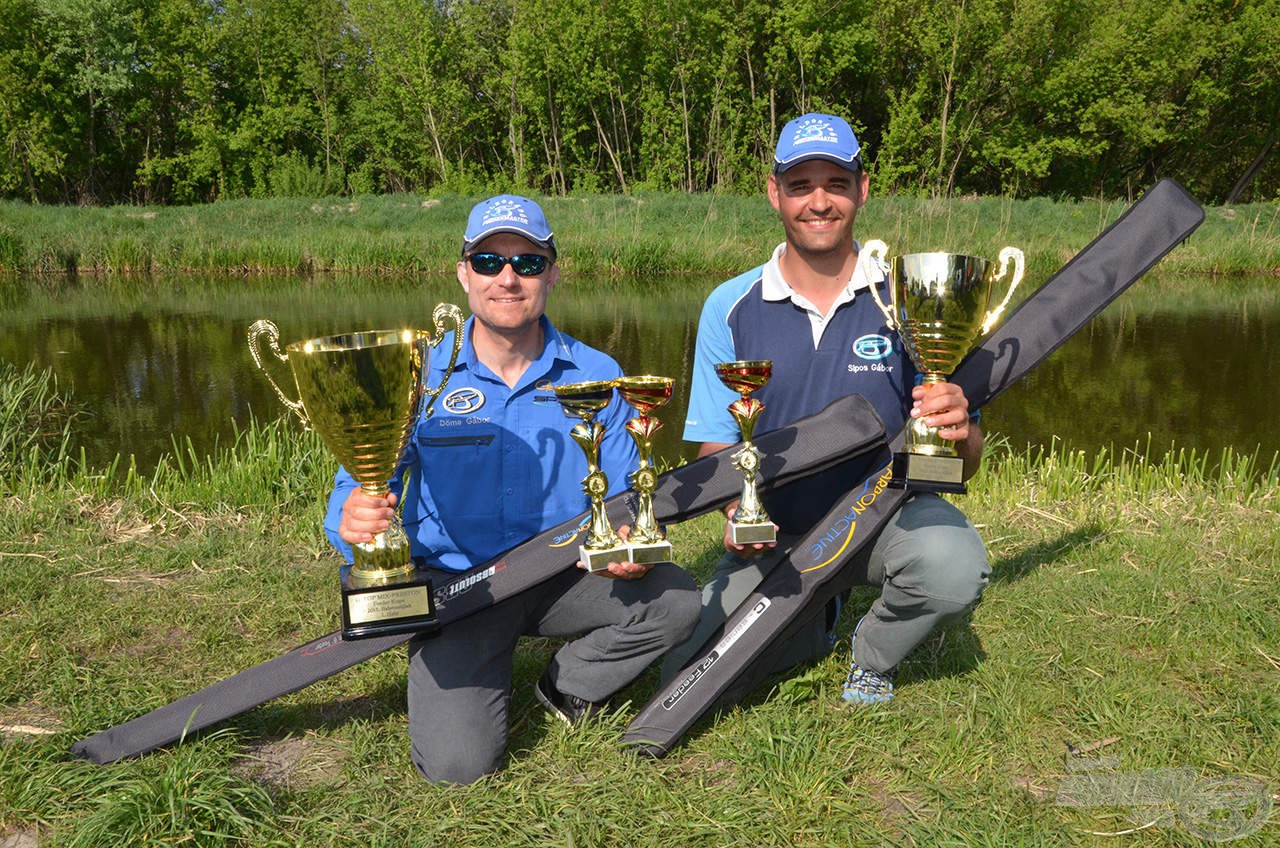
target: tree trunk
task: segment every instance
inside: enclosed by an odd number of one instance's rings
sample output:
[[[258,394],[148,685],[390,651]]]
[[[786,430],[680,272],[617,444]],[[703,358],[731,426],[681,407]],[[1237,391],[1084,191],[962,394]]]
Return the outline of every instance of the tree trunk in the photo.
[[[600,140],[612,163],[622,191],[626,192],[626,181],[624,171],[603,127],[593,103],[590,108]]]

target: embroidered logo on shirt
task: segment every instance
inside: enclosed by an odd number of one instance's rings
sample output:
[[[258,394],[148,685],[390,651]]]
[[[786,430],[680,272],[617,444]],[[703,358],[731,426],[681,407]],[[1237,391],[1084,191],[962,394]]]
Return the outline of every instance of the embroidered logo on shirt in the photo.
[[[873,361],[887,358],[892,352],[892,341],[888,337],[878,334],[867,334],[857,339],[853,344],[853,352],[860,358]]]
[[[445,410],[454,415],[466,415],[479,409],[485,404],[486,399],[482,392],[472,387],[464,387],[455,390],[446,395],[442,403]]]

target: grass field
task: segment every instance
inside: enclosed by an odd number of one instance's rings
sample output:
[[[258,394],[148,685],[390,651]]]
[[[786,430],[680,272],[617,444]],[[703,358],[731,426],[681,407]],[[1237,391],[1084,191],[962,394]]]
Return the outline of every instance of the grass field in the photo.
[[[49,207],[0,200],[0,271],[47,273],[151,272],[197,270],[244,272],[281,271],[357,271],[367,273],[448,271],[456,261],[467,213],[476,198],[398,195],[349,198],[238,200],[193,207]],[[657,273],[734,273],[755,265],[782,236],[776,215],[765,199],[719,195],[645,194],[541,198],[549,220],[554,224],[566,272],[635,275]],[[872,196],[857,221],[859,237],[884,239],[893,253],[945,250],[993,257],[1007,244],[1026,251],[1029,274],[1045,276],[1059,268],[1119,216],[1129,204],[1119,201],[977,198],[943,200]],[[1280,274],[1280,203],[1210,208],[1203,226],[1160,266],[1168,273]]]
[[[1238,845],[1275,845],[1280,834],[1260,800],[1242,812],[1219,805],[1198,811],[1187,792],[1148,808],[1082,802],[1058,791],[1087,765],[1118,776],[1246,777],[1269,804],[1280,783],[1280,623],[1274,582],[1280,551],[1280,466],[1243,457],[1048,454],[1028,456],[996,443],[963,505],[986,539],[994,567],[992,584],[972,616],[934,635],[905,662],[892,705],[852,711],[838,701],[848,639],[826,661],[773,681],[738,709],[700,723],[671,757],[640,761],[617,746],[626,722],[656,688],[652,670],[617,697],[607,719],[569,732],[538,709],[530,688],[556,646],[528,639],[517,655],[510,758],[505,770],[469,788],[435,788],[419,780],[408,758],[403,649],[250,712],[180,746],[107,767],[76,761],[67,753],[71,742],[150,710],[337,627],[336,561],[318,526],[333,466],[318,442],[284,423],[246,428],[235,444],[208,460],[175,454],[150,475],[84,467],[74,456],[74,408],[45,374],[8,369],[0,389],[0,845],[493,846],[924,846],[1199,845],[1209,835],[1239,835]],[[717,555],[720,524],[714,515],[673,527],[672,538],[689,569],[705,577]],[[863,590],[839,624],[845,637],[874,595]]]

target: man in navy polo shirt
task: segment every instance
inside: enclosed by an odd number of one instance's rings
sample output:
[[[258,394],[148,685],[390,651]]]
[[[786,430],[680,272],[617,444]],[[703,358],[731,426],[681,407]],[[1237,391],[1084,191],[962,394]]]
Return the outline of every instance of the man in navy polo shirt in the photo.
[[[807,114],[786,124],[777,142],[774,168],[767,181],[768,198],[781,218],[786,238],[766,263],[719,286],[707,299],[699,322],[691,395],[684,439],[701,443],[700,456],[740,441],[739,429],[726,408],[739,396],[716,379],[714,364],[727,361],[772,359],[772,379],[753,395],[766,406],[755,432],[764,433],[816,412],[838,397],[858,393],[871,402],[893,437],[909,418],[923,418],[958,446],[967,479],[979,466],[984,439],[961,388],[949,383],[917,387],[915,371],[897,334],[889,330],[868,288],[879,285],[888,300],[885,270],[861,252],[852,232],[856,214],[867,199],[869,179],[862,167],[859,142],[845,120],[831,115]],[[985,548],[975,529],[957,508],[933,494],[918,494],[907,500],[872,546],[865,573],[855,576],[883,590],[855,629],[850,672],[843,688],[843,700],[858,705],[891,700],[895,668],[938,624],[973,607],[990,575]],[[767,511],[780,528],[778,545],[733,546],[726,530],[725,553],[703,591],[704,613],[692,638],[668,654],[663,672],[672,675],[753,590],[800,534],[810,529],[850,485],[848,469],[836,468],[788,490],[785,498],[764,498]],[[839,597],[787,645],[773,646],[761,661],[774,671],[823,655],[833,647]]]
[[[589,506],[580,484],[587,471],[585,456],[568,434],[573,424],[558,404],[552,386],[622,376],[616,361],[557,330],[544,315],[548,294],[558,279],[555,240],[540,207],[527,198],[503,194],[477,204],[470,213],[457,273],[471,309],[458,362],[432,418],[418,421],[388,498],[372,498],[340,469],[324,526],[331,541],[350,563],[351,547],[384,530],[400,497],[404,498],[403,522],[415,557],[450,574],[464,570],[583,512]],[[413,763],[432,782],[468,783],[499,768],[506,748],[514,649],[521,634],[568,638],[535,686],[536,699],[567,724],[596,714],[608,697],[632,681],[652,660],[688,636],[700,611],[696,583],[676,565],[619,562],[596,574],[573,568],[504,602],[450,624],[434,637],[413,639],[409,646],[408,707]],[[639,463],[634,442],[624,430],[629,408],[617,397],[598,418],[607,428],[599,459],[614,495]],[[429,385],[439,385],[445,363],[433,357]]]

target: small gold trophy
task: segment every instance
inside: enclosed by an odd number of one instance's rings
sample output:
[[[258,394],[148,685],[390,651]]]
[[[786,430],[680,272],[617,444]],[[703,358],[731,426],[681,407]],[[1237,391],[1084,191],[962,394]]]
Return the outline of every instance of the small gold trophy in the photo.
[[[628,404],[641,414],[627,422],[626,428],[636,443],[639,455],[639,467],[631,476],[632,487],[637,493],[638,502],[635,521],[628,538],[629,561],[639,564],[648,564],[670,562],[672,548],[657,524],[653,511],[652,496],[657,484],[657,474],[652,458],[653,437],[663,427],[662,422],[648,414],[670,401],[674,382],[671,377],[647,376],[624,376],[614,381],[619,393]]]
[[[280,400],[319,436],[330,451],[370,496],[385,497],[419,415],[423,395],[430,397],[423,412],[430,416],[431,406],[451,375],[462,341],[462,312],[452,304],[439,304],[433,314],[435,333],[413,330],[370,331],[316,338],[287,345],[281,352],[277,327],[271,321],[259,320],[248,329],[248,341],[253,360],[271,384]],[[409,540],[396,516],[390,527],[367,543],[353,545],[353,564],[342,586],[342,635],[345,640],[400,633],[438,630],[431,582],[411,560]],[[454,332],[452,357],[439,387],[432,389],[423,385],[423,376],[432,348],[442,341],[447,323]],[[285,394],[264,366],[260,342],[265,335],[271,354],[289,366],[300,398],[296,401]]]
[[[626,545],[611,526],[604,505],[609,486],[607,476],[599,467],[599,453],[605,430],[604,426],[595,420],[595,416],[609,404],[613,396],[614,384],[613,380],[580,382],[553,387],[566,416],[582,419],[571,429],[571,436],[581,447],[587,459],[588,473],[583,482],[583,489],[590,499],[591,519],[586,542],[579,547],[579,558],[589,572],[605,570],[610,562],[623,562],[629,559]]]
[[[755,391],[765,385],[771,377],[772,360],[749,360],[720,363],[715,366],[716,374],[723,384],[739,393],[741,397],[729,405],[729,411],[737,422],[743,436],[743,447],[733,455],[734,466],[743,474],[744,484],[736,513],[729,523],[730,540],[736,545],[776,542],[776,528],[760,502],[756,478],[760,462],[760,450],[751,442],[755,426],[764,408],[764,404],[749,396]]]
[[[1008,246],[1000,251],[998,272],[994,263],[984,258],[943,252],[921,253],[896,256],[890,261],[891,308],[883,302],[875,286],[870,289],[889,326],[900,334],[907,352],[926,385],[943,382],[957,368],[977,340],[992,330],[1023,277],[1025,262],[1022,250]],[[924,491],[964,493],[963,462],[952,442],[942,438],[919,418],[909,422],[905,450],[895,455],[891,486]],[[1012,264],[1012,274],[1005,297],[996,308],[988,311],[994,284],[1006,277]],[[884,242],[872,239],[863,247],[869,256],[883,262],[888,249]]]

